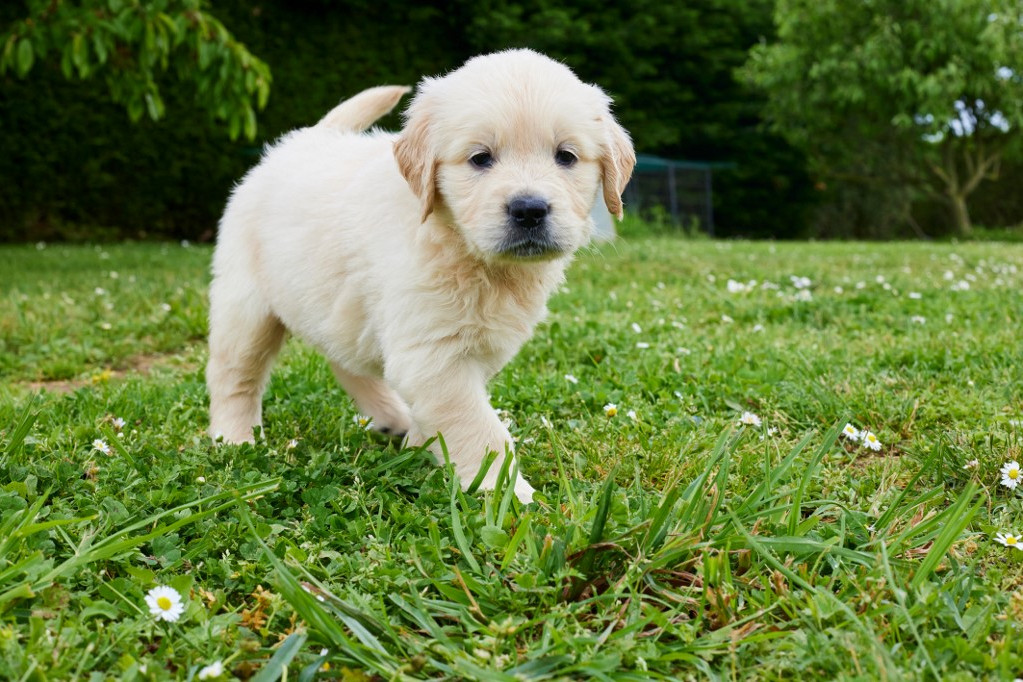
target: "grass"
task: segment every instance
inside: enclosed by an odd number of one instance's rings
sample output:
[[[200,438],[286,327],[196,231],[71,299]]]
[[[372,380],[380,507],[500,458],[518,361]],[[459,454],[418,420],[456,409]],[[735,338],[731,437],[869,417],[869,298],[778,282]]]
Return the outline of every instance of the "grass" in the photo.
[[[363,430],[320,356],[296,341],[287,344],[265,400],[266,441],[256,446],[212,447],[206,438],[203,363],[209,248],[172,245],[1,247],[0,265],[0,679],[195,679],[201,668],[220,659],[227,678],[452,679],[1010,679],[1023,674],[1023,552],[994,543],[995,532],[1023,531],[1021,496],[998,484],[1001,464],[1021,457],[1023,407],[1020,332],[1023,249],[1005,244],[773,244],[634,237],[582,253],[534,338],[492,384],[493,404],[508,413],[527,477],[540,488],[539,503],[523,508],[505,486],[488,494],[464,493],[422,451],[402,449]],[[187,608],[174,624],[154,620],[144,602],[146,591],[162,583],[176,588]],[[883,447],[874,453],[838,435],[847,421],[876,433]],[[739,425],[743,412],[759,415],[761,426]]]

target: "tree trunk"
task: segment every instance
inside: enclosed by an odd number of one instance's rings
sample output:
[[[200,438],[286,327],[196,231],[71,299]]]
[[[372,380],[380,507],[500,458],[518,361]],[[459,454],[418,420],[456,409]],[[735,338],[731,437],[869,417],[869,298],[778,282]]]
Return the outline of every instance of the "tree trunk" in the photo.
[[[957,235],[963,237],[967,237],[972,236],[973,229],[966,199],[966,194],[962,192],[954,192],[950,189],[948,198],[951,206],[952,219]]]

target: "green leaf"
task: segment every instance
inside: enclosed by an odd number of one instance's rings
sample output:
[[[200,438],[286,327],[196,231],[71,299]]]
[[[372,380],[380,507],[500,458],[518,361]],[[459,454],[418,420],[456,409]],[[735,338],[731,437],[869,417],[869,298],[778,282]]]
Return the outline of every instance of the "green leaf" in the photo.
[[[152,91],[154,92],[146,92],[145,99],[146,107],[150,118],[155,121],[160,119],[164,112],[164,104],[158,92]]]
[[[245,110],[244,131],[245,137],[250,140],[255,138],[257,130],[257,123],[255,113],[251,106],[246,106]]]
[[[78,616],[78,620],[85,621],[94,616],[101,616],[111,620],[121,617],[121,613],[115,605],[105,601],[94,601],[91,605],[84,609]]]
[[[82,33],[76,33],[73,37],[71,42],[70,51],[74,64],[78,71],[80,77],[86,77],[88,70],[88,47]]]
[[[508,534],[502,529],[498,527],[489,525],[481,528],[479,532],[482,540],[490,549],[501,549],[505,547],[509,540]]]
[[[20,77],[24,77],[32,67],[35,56],[32,44],[27,38],[22,38],[18,43],[16,50],[16,74]]]

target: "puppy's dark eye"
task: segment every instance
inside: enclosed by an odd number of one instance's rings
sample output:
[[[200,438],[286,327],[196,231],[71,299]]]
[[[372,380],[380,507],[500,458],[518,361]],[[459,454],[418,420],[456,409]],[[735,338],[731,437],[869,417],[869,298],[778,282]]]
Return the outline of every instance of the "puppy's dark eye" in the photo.
[[[576,155],[567,150],[561,149],[556,152],[555,156],[555,160],[558,165],[564,167],[571,167],[576,163],[577,159]]]
[[[471,165],[479,169],[486,169],[492,167],[494,163],[494,156],[489,152],[477,152],[470,157],[469,161]]]

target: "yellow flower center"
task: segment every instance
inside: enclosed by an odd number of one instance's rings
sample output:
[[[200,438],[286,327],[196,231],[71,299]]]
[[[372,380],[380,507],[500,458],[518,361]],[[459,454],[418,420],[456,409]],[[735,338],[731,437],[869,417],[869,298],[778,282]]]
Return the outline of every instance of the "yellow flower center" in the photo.
[[[167,596],[162,596],[157,599],[157,604],[161,610],[170,610],[172,606],[172,602]]]
[[[1016,479],[1018,478],[1020,473],[1019,469],[1011,469],[1007,472],[1007,476],[1011,479]]]
[[[1008,545],[1016,545],[1018,541],[1016,537],[1011,535],[1006,537],[1005,541],[1007,546]]]

